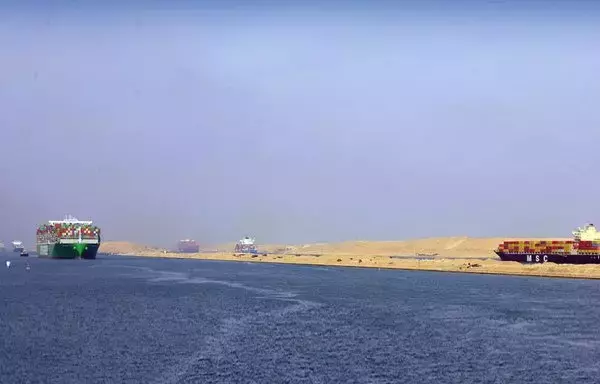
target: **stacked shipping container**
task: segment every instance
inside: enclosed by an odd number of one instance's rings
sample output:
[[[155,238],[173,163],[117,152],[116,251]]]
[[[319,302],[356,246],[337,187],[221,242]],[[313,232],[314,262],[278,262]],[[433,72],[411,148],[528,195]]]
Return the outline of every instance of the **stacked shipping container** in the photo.
[[[572,253],[576,250],[578,254],[600,254],[600,241],[577,241],[569,240],[567,241],[505,241],[498,246],[498,251],[508,253],[555,254]]]
[[[498,250],[506,253],[530,253],[534,254],[551,253],[571,253],[573,250],[578,249],[578,243],[572,240],[563,241],[559,240],[547,241],[536,241],[529,240],[525,241],[505,241],[501,244],[499,246]]]
[[[79,239],[79,228],[81,231],[81,239],[97,239],[100,234],[100,228],[92,225],[82,224],[60,223],[56,224],[44,224],[39,226],[36,233],[38,242],[40,243],[51,242],[55,242],[59,239]]]

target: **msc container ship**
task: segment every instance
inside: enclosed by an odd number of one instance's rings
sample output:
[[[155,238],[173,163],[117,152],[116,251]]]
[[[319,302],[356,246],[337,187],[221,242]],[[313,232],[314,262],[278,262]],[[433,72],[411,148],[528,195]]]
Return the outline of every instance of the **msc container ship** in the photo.
[[[82,221],[70,215],[63,220],[48,221],[48,223],[40,225],[37,230],[36,236],[37,244],[37,252],[39,257],[48,258],[74,259],[76,258],[91,259],[95,259],[101,242],[100,233],[100,228],[94,225],[92,221]]]
[[[572,232],[573,236],[573,240],[533,240],[505,241],[499,245],[495,252],[499,256],[502,261],[515,261],[525,263],[540,263],[551,262],[559,264],[600,264],[600,232],[598,232],[593,224],[587,224],[587,225]]]

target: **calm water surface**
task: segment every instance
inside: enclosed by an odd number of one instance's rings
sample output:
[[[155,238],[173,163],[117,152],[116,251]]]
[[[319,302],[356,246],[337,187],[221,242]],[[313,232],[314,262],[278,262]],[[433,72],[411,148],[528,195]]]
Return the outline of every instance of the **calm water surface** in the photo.
[[[202,261],[111,257],[94,260],[44,260],[7,253],[0,255],[0,383],[8,383],[458,383],[598,383],[600,375],[600,281],[472,275]],[[10,269],[4,265],[7,259],[13,260]]]

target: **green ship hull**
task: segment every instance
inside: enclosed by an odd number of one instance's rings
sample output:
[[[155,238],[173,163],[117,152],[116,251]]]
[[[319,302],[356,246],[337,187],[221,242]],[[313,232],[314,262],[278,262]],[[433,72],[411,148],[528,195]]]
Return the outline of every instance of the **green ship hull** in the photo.
[[[70,259],[82,258],[85,259],[95,259],[99,248],[99,243],[94,244],[74,243],[70,244],[52,243],[44,243],[42,244],[37,244],[37,249],[38,257],[43,258]]]

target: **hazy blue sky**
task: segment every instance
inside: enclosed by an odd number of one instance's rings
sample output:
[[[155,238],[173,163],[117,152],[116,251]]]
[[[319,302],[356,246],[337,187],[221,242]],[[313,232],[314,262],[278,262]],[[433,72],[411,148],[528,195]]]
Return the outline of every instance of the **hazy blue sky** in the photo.
[[[429,2],[422,6],[376,2],[328,3],[318,8],[317,3],[283,7],[228,1],[229,8],[188,1],[169,6],[154,3],[70,8],[51,1],[0,8],[0,238],[7,243],[15,237],[31,244],[37,223],[71,214],[95,220],[106,237],[168,246],[186,236],[206,242],[232,241],[250,233],[261,242],[298,242],[373,239],[386,240],[434,236],[568,236],[573,227],[600,220],[598,168],[600,135],[600,8],[589,2],[547,2],[545,7],[502,2]]]

